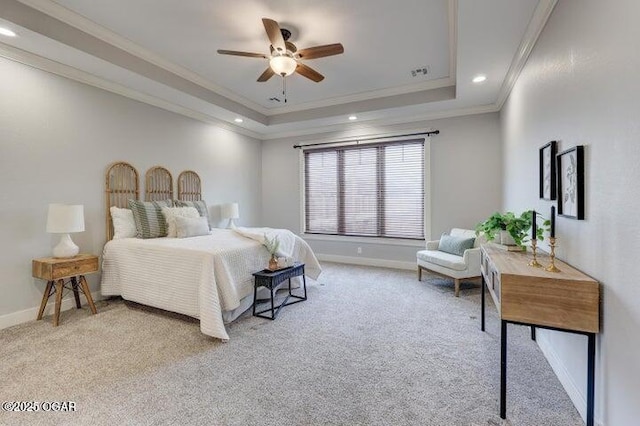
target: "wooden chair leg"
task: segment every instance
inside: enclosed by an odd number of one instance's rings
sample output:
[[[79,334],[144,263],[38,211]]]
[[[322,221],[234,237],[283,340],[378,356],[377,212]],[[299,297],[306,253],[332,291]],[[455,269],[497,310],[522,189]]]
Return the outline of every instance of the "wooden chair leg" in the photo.
[[[460,279],[454,279],[454,285],[455,293],[455,297],[459,297],[460,285]]]
[[[422,281],[422,269],[419,265],[418,267],[418,271],[417,269],[418,275],[418,280],[421,281]]]
[[[51,289],[53,285],[53,281],[47,281],[47,284],[44,292],[39,311],[37,318],[37,320],[41,320],[43,316],[44,311],[49,298],[51,294]]]

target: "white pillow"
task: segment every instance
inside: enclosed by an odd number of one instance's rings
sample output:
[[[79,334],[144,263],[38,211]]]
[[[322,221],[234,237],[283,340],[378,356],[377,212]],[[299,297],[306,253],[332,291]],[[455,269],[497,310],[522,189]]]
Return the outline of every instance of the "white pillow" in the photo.
[[[176,238],[177,235],[176,230],[176,217],[181,217],[196,218],[200,216],[200,215],[197,209],[193,207],[162,207],[162,212],[164,216],[167,223],[168,227],[167,237]]]
[[[120,208],[112,206],[110,210],[114,231],[113,239],[131,238],[136,236],[136,227],[132,211],[127,208]]]
[[[194,237],[195,236],[208,235],[210,232],[207,217],[201,217],[199,216],[195,218],[183,217],[176,217],[175,220],[178,238]]]

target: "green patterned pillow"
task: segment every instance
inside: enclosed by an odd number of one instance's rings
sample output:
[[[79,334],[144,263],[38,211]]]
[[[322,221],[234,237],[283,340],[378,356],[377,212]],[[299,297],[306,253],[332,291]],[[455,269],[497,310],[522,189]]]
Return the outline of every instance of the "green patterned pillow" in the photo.
[[[204,200],[194,201],[188,201],[174,200],[175,207],[193,207],[197,209],[201,217],[207,217],[207,224],[211,230],[211,226],[209,220],[209,215],[207,205]]]
[[[166,220],[162,212],[162,207],[171,207],[173,201],[169,200],[145,202],[131,199],[128,202],[129,207],[133,213],[134,220],[136,225],[136,237],[145,239],[163,237],[167,236],[168,229]]]
[[[469,238],[463,237],[451,236],[447,234],[443,234],[439,242],[438,249],[440,251],[459,256],[463,256],[465,250],[473,248],[475,240],[475,238]]]

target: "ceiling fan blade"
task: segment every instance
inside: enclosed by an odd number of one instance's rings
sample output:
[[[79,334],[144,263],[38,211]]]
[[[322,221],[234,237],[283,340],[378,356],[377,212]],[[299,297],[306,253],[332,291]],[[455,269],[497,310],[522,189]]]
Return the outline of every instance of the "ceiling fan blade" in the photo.
[[[257,80],[259,82],[265,82],[271,78],[276,73],[270,68],[272,67],[268,67],[260,76]]]
[[[299,74],[305,77],[310,79],[315,82],[319,82],[323,80],[324,76],[319,73],[311,68],[303,64],[299,63],[298,64],[295,71]]]
[[[339,43],[334,44],[324,45],[313,47],[303,49],[298,51],[297,54],[301,59],[312,59],[331,56],[344,53],[344,47]]]
[[[269,58],[267,55],[259,53],[255,53],[239,51],[223,50],[217,50],[217,53],[221,54],[239,56],[258,58]]]
[[[279,52],[284,53],[286,50],[285,42],[280,29],[279,24],[275,21],[267,18],[263,18],[262,21],[272,46]]]

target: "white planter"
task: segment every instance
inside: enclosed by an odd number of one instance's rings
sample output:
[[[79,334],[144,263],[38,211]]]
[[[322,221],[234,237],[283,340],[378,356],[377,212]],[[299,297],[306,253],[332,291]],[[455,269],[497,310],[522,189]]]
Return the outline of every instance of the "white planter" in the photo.
[[[505,230],[501,230],[500,233],[500,244],[512,246],[510,245],[516,245],[516,243],[512,236]]]

